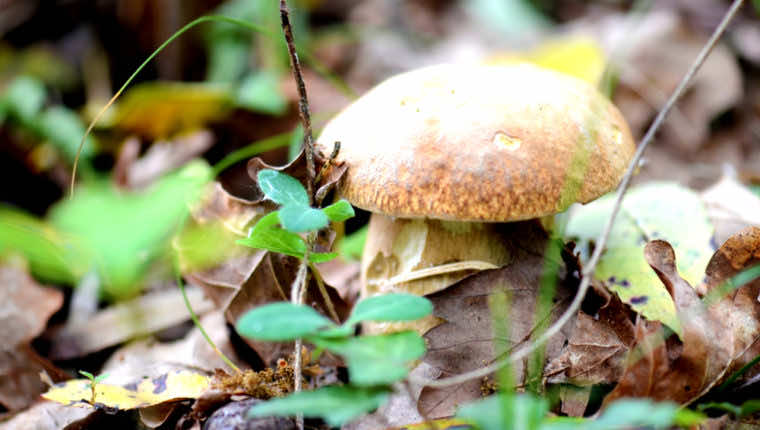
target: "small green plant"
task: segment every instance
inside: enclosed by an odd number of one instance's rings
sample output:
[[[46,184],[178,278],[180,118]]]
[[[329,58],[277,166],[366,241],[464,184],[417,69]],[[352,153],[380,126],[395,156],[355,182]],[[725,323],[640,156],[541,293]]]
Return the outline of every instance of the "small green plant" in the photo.
[[[342,356],[348,365],[350,385],[324,387],[313,391],[296,393],[285,398],[272,400],[253,407],[250,412],[251,416],[303,414],[312,417],[321,417],[331,425],[339,425],[384,403],[391,391],[390,385],[403,379],[408,375],[410,364],[425,353],[424,340],[415,331],[404,331],[390,334],[367,336],[354,336],[355,326],[362,321],[412,321],[432,313],[432,305],[426,298],[405,294],[389,294],[365,299],[357,303],[348,319],[342,325],[337,325],[307,306],[283,302],[269,304],[252,310],[242,316],[235,327],[242,336],[267,341],[285,341],[302,338],[315,345],[320,351],[325,349]]]
[[[89,386],[91,393],[90,404],[93,405],[95,404],[96,394],[96,387],[97,383],[101,382],[108,377],[108,373],[104,373],[96,376],[89,372],[81,370],[77,371],[83,376],[90,380]]]
[[[427,299],[409,294],[390,294],[368,298],[357,303],[348,319],[339,325],[320,314],[309,306],[286,302],[273,303],[253,309],[241,317],[236,326],[238,333],[249,338],[268,341],[287,341],[304,339],[317,347],[317,354],[324,350],[343,356],[348,366],[350,381],[349,385],[324,387],[313,391],[295,393],[285,398],[272,400],[252,408],[250,412],[251,416],[303,414],[312,417],[321,417],[331,425],[337,425],[380,406],[387,398],[391,390],[390,385],[405,378],[413,361],[425,354],[424,340],[416,332],[410,331],[371,336],[354,336],[356,325],[364,321],[412,321],[432,313],[432,305]],[[261,170],[257,176],[259,186],[267,198],[280,205],[280,209],[261,218],[251,230],[247,238],[239,240],[239,244],[305,259],[312,270],[317,270],[312,264],[333,259],[337,253],[308,253],[309,241],[298,233],[312,233],[327,226],[329,221],[340,222],[354,216],[354,210],[347,201],[341,200],[322,209],[310,207],[307,191],[301,183],[293,177],[274,170]]]
[[[309,205],[309,200],[306,190],[298,180],[286,174],[273,170],[261,170],[257,176],[259,186],[267,198],[280,205],[280,209],[270,213],[259,220],[251,230],[247,238],[238,240],[238,243],[250,247],[264,249],[304,259],[307,248],[307,243],[298,233],[315,231],[325,227],[329,221],[340,222],[354,216],[354,210],[346,200],[341,200],[322,209],[314,208]],[[337,253],[309,253],[309,263],[317,263],[327,261],[337,256]]]

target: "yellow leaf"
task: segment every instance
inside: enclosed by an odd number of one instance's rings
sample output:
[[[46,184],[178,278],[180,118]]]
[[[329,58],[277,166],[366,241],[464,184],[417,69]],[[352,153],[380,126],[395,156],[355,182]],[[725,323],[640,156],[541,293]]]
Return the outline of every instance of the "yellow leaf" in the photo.
[[[407,425],[400,427],[393,428],[387,430],[447,430],[451,429],[464,430],[472,429],[476,428],[466,421],[454,418],[449,418],[445,419],[437,419],[429,422]]]
[[[129,90],[117,106],[116,111],[107,125],[155,139],[168,138],[175,134],[201,128],[211,121],[224,117],[233,106],[232,93],[225,87],[202,83],[164,82],[153,82],[139,85]]]
[[[174,370],[154,378],[149,378],[121,386],[100,382],[95,384],[95,393],[94,404],[117,410],[126,410],[156,405],[168,401],[191,398],[197,398],[209,387],[210,377],[197,373],[184,370]],[[92,394],[89,379],[76,379],[54,385],[49,391],[41,396],[47,399],[67,405],[73,405],[85,407],[91,406]]]
[[[545,42],[531,51],[519,53],[504,53],[495,55],[486,59],[485,63],[497,65],[502,64],[512,64],[520,62],[528,62],[564,73],[584,80],[595,86],[599,84],[603,75],[606,64],[606,58],[602,49],[595,41],[589,38],[578,36],[559,38]]]

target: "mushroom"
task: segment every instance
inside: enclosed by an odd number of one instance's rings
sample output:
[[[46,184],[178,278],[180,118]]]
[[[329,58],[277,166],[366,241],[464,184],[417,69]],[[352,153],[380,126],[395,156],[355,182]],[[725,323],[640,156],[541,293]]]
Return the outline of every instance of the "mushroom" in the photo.
[[[593,87],[578,79],[527,64],[503,66],[465,65],[436,65],[390,77],[350,105],[327,124],[316,144],[321,153],[329,154],[336,140],[342,143],[336,160],[349,165],[338,192],[355,206],[372,212],[361,268],[362,297],[398,290],[424,295],[439,291],[475,272],[508,264],[510,257],[505,238],[505,223],[544,217],[564,211],[574,202],[586,203],[616,187],[634,153],[634,143],[625,120],[615,106]]]

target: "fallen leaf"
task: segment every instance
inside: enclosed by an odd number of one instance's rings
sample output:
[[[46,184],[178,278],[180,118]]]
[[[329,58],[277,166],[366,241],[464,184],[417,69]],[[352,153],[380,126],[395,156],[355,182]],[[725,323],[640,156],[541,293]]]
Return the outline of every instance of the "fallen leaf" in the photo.
[[[63,373],[44,358],[38,355],[28,343],[42,333],[50,316],[63,305],[63,295],[60,291],[40,286],[20,267],[5,262],[0,268],[0,292],[3,299],[0,305],[0,325],[3,329],[0,333],[0,404],[10,411],[15,411],[23,409],[34,402],[45,387],[39,376],[40,372],[47,371],[57,378]]]
[[[548,363],[544,371],[548,384],[568,383],[580,386],[590,386],[598,384],[610,384],[618,381],[624,370],[625,358],[635,339],[634,326],[630,318],[631,311],[620,300],[616,295],[611,294],[607,301],[593,316],[579,310],[575,325],[566,345],[563,345],[560,355]]]
[[[122,385],[114,385],[107,382],[100,382],[95,385],[94,400],[89,379],[75,379],[56,384],[43,394],[43,398],[67,405],[87,408],[100,407],[110,410],[127,410],[156,405],[165,402],[198,397],[209,387],[211,378],[193,371],[183,370],[173,370],[153,378],[142,378],[138,376],[130,383]]]
[[[8,420],[0,423],[0,430],[83,430],[89,427],[90,417],[93,411],[80,408],[73,408],[56,402],[48,401],[39,401],[29,408],[15,415]]]
[[[734,357],[737,334],[727,319],[733,309],[727,300],[708,307],[700,298],[695,290],[677,273],[674,249],[665,241],[656,240],[648,243],[645,249],[646,259],[673,297],[683,331],[682,341],[674,337],[669,337],[658,323],[639,320],[637,327],[637,348],[632,349],[628,357],[627,367],[617,386],[605,399],[605,404],[624,397],[647,397],[657,400],[671,400],[681,404],[687,404],[703,395],[722,378]]]
[[[623,200],[621,214],[613,228],[594,275],[610,290],[618,294],[622,301],[651,321],[660,321],[680,335],[681,328],[672,299],[650,268],[641,252],[642,247],[648,240],[665,239],[672,244],[678,257],[678,270],[694,286],[702,279],[706,265],[713,252],[712,239],[713,229],[709,221],[704,207],[697,194],[674,183],[651,183],[633,188]],[[576,209],[571,213],[565,234],[568,238],[577,239],[583,257],[587,258],[614,205],[614,196],[606,196]]]
[[[153,142],[143,156],[135,160],[126,171],[126,184],[129,189],[140,189],[145,187],[169,172],[182,166],[193,159],[200,156],[214,144],[214,136],[209,130],[201,130],[184,135],[177,136],[171,140],[158,140]]]
[[[115,112],[109,115],[100,123],[104,126],[113,127],[143,136],[151,140],[169,138],[178,133],[201,128],[210,122],[224,117],[233,106],[233,96],[227,87],[204,83],[170,82],[151,82],[134,86],[126,92],[116,107]]]
[[[504,348],[509,351],[526,344],[535,336],[538,324],[550,323],[568,306],[573,286],[563,283],[565,266],[558,255],[547,256],[547,251],[550,241],[537,222],[506,223],[505,228],[510,232],[508,245],[511,261],[502,268],[481,272],[463,280],[453,286],[426,297],[434,303],[434,316],[445,321],[424,334],[428,345],[428,352],[423,358],[423,362],[439,370],[442,376],[451,376],[479,368],[490,363],[495,359],[494,342],[498,339],[505,343]],[[418,405],[427,416],[434,418],[452,415],[456,406],[482,397],[483,392],[482,381],[477,380],[444,389],[423,388]],[[490,296],[504,291],[509,297],[509,310],[498,310],[507,313],[508,319],[505,323],[511,330],[511,336],[506,339],[495,338],[491,320],[502,318],[493,315],[489,304]],[[558,278],[550,278],[556,289],[548,309],[543,309],[541,314],[536,314],[541,277],[556,270]],[[546,346],[545,355],[550,359],[555,357],[570,333],[572,326],[565,326],[560,335],[554,336]],[[512,365],[517,384],[525,383],[529,359]]]
[[[174,288],[144,295],[130,301],[112,305],[100,311],[85,321],[68,325],[51,335],[52,345],[50,355],[55,359],[69,359],[82,356],[121,343],[139,336],[152,333],[186,321],[190,319],[184,300],[179,289]],[[186,291],[192,307],[196,313],[203,313],[211,309],[214,304],[203,297],[202,291],[197,287],[188,287]]]

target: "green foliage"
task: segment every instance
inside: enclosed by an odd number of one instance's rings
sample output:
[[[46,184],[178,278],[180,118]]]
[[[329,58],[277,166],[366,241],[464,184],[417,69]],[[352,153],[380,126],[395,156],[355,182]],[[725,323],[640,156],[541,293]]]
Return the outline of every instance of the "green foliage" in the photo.
[[[647,241],[655,239],[666,239],[674,248],[679,273],[692,285],[697,285],[703,278],[705,268],[714,251],[711,245],[713,229],[700,198],[693,192],[674,183],[653,183],[631,189],[623,201],[621,215],[617,220],[611,232],[607,245],[594,275],[635,310],[650,320],[661,321],[680,335],[681,329],[672,300],[662,283],[644,259],[643,250]],[[601,232],[614,204],[614,196],[606,196],[579,208],[571,215],[565,234],[567,238],[578,240],[579,248],[585,256],[589,255],[591,244]]]
[[[50,214],[50,222],[57,230],[75,238],[76,244],[81,250],[81,263],[88,267],[96,267],[104,284],[104,292],[107,297],[117,299],[129,297],[139,292],[142,277],[149,265],[166,250],[166,242],[179,221],[186,213],[188,203],[198,198],[202,187],[210,178],[210,167],[201,161],[190,163],[180,170],[163,178],[142,193],[124,193],[109,183],[94,183],[80,187],[71,199],[67,199],[54,206]]]
[[[722,412],[730,413],[737,418],[741,418],[746,417],[760,411],[760,399],[750,399],[739,405],[727,402],[712,402],[701,404],[696,408],[702,412],[713,410],[716,410]]]
[[[425,343],[421,336],[412,330],[395,333],[383,335],[337,338],[322,338],[318,336],[308,337],[310,341],[319,347],[325,348],[344,357],[348,365],[351,385],[364,387],[380,385],[387,385],[405,378],[409,371],[409,363],[425,354]]]
[[[266,71],[260,71],[260,72],[246,76],[237,91],[236,100],[237,105],[253,111],[260,112],[277,116],[282,115],[287,111],[287,101],[281,93],[279,89],[278,77],[273,73]]]
[[[353,233],[342,238],[338,243],[337,248],[342,258],[346,260],[360,260],[362,255],[368,232],[368,227],[366,225]]]
[[[72,238],[62,233],[44,221],[19,210],[7,207],[0,207],[0,255],[15,253],[21,254],[29,263],[31,271],[35,276],[47,281],[72,284],[89,269],[84,263]]]
[[[294,233],[283,229],[278,226],[280,222],[279,215],[279,211],[275,211],[260,219],[252,229],[248,238],[238,240],[236,243],[254,248],[263,249],[299,258],[304,258],[306,250],[306,243],[300,236]],[[331,260],[338,254],[332,253],[309,253],[309,260],[314,263],[318,263]]]
[[[675,425],[693,426],[702,421],[704,416],[688,411],[679,411],[677,405],[670,403],[656,403],[647,399],[623,399],[608,406],[596,420],[564,417],[547,417],[549,406],[547,400],[527,394],[516,395],[510,394],[498,394],[460,408],[457,416],[473,423],[481,430],[499,430],[508,428],[530,430],[610,430],[636,428],[642,427],[659,429]]]
[[[389,294],[385,295],[379,295],[362,300],[355,305],[350,316],[345,324],[355,324],[364,321],[410,321],[419,319],[432,313],[432,305],[430,301],[422,297],[409,294]]]
[[[310,307],[281,302],[265,305],[248,312],[237,323],[236,330],[244,336],[264,340],[277,340],[282,341],[303,338],[317,346],[343,356],[348,364],[351,387],[330,387],[312,392],[295,394],[287,398],[274,400],[266,403],[274,405],[254,409],[257,414],[267,411],[284,415],[302,413],[308,416],[319,416],[331,423],[341,423],[380,405],[389,391],[388,385],[405,378],[408,374],[410,364],[425,353],[425,342],[417,332],[407,331],[385,335],[354,337],[355,325],[362,321],[405,321],[426,316],[432,312],[432,305],[427,299],[403,294],[392,294],[360,301],[355,307],[351,316],[343,325],[337,325],[318,314]],[[342,406],[317,408],[312,405],[311,401],[326,405],[334,402]],[[349,394],[363,400],[357,402],[354,398],[342,405],[345,400],[343,396]]]
[[[331,205],[324,209],[313,208],[309,206],[309,198],[305,189],[299,181],[289,175],[273,170],[261,170],[257,176],[259,186],[266,197],[276,203],[282,206],[279,210],[271,213],[260,220],[252,229],[248,237],[237,242],[242,245],[268,250],[304,259],[307,247],[303,238],[295,233],[300,233],[318,230],[327,226],[328,220],[337,221],[343,221],[354,215],[353,209],[347,201],[342,200]],[[309,253],[309,262],[316,263],[327,261],[338,255],[334,253]]]
[[[80,117],[73,111],[63,106],[54,106],[47,109],[38,117],[36,125],[41,134],[61,152],[69,163],[73,163],[79,146],[86,130],[86,128]],[[88,137],[82,150],[82,157],[86,160],[94,155],[94,143],[92,138]]]
[[[285,341],[300,338],[317,332],[321,329],[331,325],[331,322],[309,306],[295,304],[287,302],[279,302],[256,308],[243,315],[239,320],[236,327],[238,332],[245,337],[268,341]]]
[[[339,200],[339,201],[328,206],[322,210],[330,221],[337,222],[341,222],[346,220],[355,216],[355,212],[353,208],[348,201],[344,200]]]
[[[6,105],[8,113],[20,122],[27,124],[31,123],[33,119],[40,111],[45,103],[46,95],[45,87],[42,82],[35,78],[24,76],[20,76],[13,81],[6,90],[2,99],[2,103]]]
[[[249,416],[254,417],[275,415],[280,416],[289,416],[302,413],[307,417],[321,417],[331,426],[339,426],[353,418],[377,408],[387,400],[389,393],[388,388],[378,387],[329,386],[312,391],[304,391],[292,394],[288,397],[270,400],[252,407],[249,411]]]
[[[324,211],[320,209],[312,208],[308,206],[294,205],[284,205],[279,211],[280,219],[282,226],[287,230],[293,232],[305,232],[318,230],[327,226],[328,222],[328,218]]]
[[[286,174],[273,170],[261,170],[257,176],[259,187],[267,198],[280,205],[295,205],[308,206],[309,202],[309,198],[305,189],[301,183],[296,179]]]

